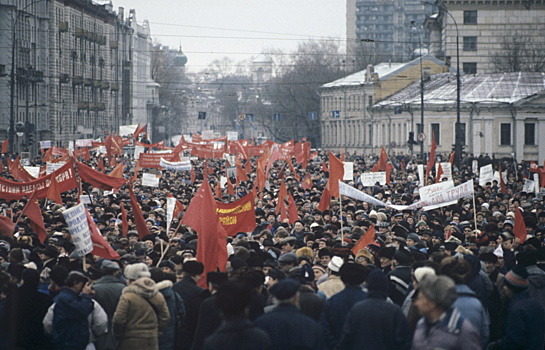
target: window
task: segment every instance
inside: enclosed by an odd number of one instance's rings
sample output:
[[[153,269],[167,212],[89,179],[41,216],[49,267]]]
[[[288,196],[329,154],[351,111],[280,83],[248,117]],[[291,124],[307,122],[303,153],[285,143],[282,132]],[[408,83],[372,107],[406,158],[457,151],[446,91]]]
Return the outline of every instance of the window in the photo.
[[[477,24],[477,11],[464,11],[464,24]]]
[[[461,136],[460,135],[461,140],[461,144],[463,145],[467,145],[466,140],[466,123],[459,123],[459,125]]]
[[[463,37],[463,50],[466,51],[476,51],[477,49],[477,37],[473,36],[466,36],[468,37]]]
[[[511,145],[511,124],[509,123],[501,123],[500,126],[500,145],[507,146]]]
[[[437,145],[441,144],[440,133],[440,124],[436,123],[432,123],[431,125],[431,129],[430,142],[431,144],[432,137],[435,137],[435,141]]]
[[[368,106],[372,106],[373,104],[373,96],[368,96]]]
[[[464,62],[463,65],[463,72],[466,74],[476,74],[477,72],[477,63],[473,62]]]
[[[535,145],[535,123],[525,123],[524,136],[524,144],[527,145]]]

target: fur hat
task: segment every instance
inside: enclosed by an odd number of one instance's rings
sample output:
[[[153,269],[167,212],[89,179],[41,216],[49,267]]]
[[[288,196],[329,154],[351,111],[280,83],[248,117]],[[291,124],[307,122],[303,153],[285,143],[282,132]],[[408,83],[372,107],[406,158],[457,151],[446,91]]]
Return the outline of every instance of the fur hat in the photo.
[[[125,268],[124,273],[125,277],[129,280],[136,280],[143,277],[147,277],[149,278],[151,276],[147,265],[143,263],[137,263],[135,264],[127,265]]]
[[[193,260],[189,260],[191,261],[187,261],[183,264],[182,271],[188,274],[193,275],[198,275],[202,274],[204,270],[204,266],[203,263]]]

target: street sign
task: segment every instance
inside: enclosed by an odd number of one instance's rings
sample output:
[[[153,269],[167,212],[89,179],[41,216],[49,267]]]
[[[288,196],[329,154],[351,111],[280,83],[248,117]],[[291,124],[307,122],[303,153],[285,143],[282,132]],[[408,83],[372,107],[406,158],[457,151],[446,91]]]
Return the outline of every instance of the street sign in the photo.
[[[246,114],[242,113],[238,114],[238,117],[239,121],[244,121],[246,118]]]
[[[424,133],[419,133],[417,137],[418,140],[422,142],[426,140],[426,134]]]
[[[340,112],[339,110],[335,110],[331,112],[332,114],[332,118],[340,118]]]

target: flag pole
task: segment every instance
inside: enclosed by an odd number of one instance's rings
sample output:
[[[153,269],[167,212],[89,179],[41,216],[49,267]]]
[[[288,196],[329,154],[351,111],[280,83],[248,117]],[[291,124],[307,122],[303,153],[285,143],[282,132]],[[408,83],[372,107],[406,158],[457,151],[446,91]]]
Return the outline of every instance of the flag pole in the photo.
[[[339,198],[340,212],[340,216],[341,234],[341,244],[344,245],[345,245],[344,239],[343,222],[343,217],[342,202],[342,198],[340,194],[339,193]]]
[[[477,230],[477,211],[475,197],[475,191],[473,191],[472,198],[473,202],[474,216],[474,229]],[[501,174],[500,175],[501,177]]]

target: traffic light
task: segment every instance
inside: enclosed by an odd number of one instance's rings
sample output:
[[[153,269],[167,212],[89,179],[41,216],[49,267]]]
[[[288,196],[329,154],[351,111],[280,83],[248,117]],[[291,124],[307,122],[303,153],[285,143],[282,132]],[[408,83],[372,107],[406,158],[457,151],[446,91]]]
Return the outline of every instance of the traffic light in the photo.
[[[35,136],[34,133],[29,133],[28,136],[28,145],[29,147],[33,147],[34,145]]]
[[[409,134],[409,138],[408,142],[410,145],[414,145],[418,143],[418,142],[415,141],[414,135],[414,131],[410,131]]]
[[[17,122],[15,126],[16,133],[17,132],[24,132],[26,131],[26,127],[24,122]]]

